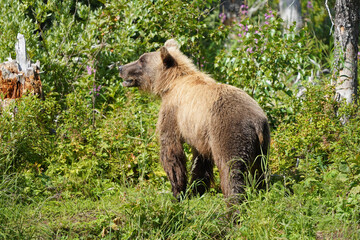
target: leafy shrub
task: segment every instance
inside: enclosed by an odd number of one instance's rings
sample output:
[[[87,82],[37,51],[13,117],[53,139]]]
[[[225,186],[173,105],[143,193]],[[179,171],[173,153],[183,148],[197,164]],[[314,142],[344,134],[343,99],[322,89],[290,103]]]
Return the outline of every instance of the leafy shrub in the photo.
[[[0,59],[5,59],[10,53],[14,56],[14,44],[16,40],[16,35],[19,31],[25,35],[29,57],[34,60],[40,60],[44,73],[42,78],[46,92],[55,91],[62,97],[69,92],[80,91],[78,81],[88,64],[97,70],[96,82],[102,86],[117,73],[109,70],[108,66],[117,62],[126,63],[136,58],[142,53],[157,49],[169,38],[177,38],[184,46],[185,51],[199,61],[201,57],[214,58],[218,49],[226,35],[216,28],[221,23],[215,18],[211,7],[216,6],[219,1],[179,1],[175,0],[167,1],[110,1],[104,4],[94,1],[57,1],[27,0],[25,1],[0,1],[0,6],[5,12],[0,18],[1,25],[0,30],[5,38],[0,39],[0,47],[5,50],[0,53]]]
[[[338,118],[335,114],[334,107],[335,102],[331,100],[332,87],[327,87],[325,83],[313,86],[310,84],[307,85],[306,92],[301,98],[294,99],[293,106],[296,112],[301,113],[296,115],[294,122],[280,124],[274,137],[274,145],[275,158],[278,163],[278,168],[273,169],[289,169],[297,164],[305,169],[320,170],[327,165],[325,161],[327,161],[332,148],[329,143],[335,141],[337,137],[335,132],[338,132],[340,123]],[[311,159],[315,158],[316,162],[311,162],[311,166],[307,165],[309,157]]]
[[[216,65],[219,74],[218,79],[222,81],[242,88],[258,101],[268,115],[271,125],[275,126],[283,120],[289,121],[294,112],[291,106],[287,103],[297,90],[292,86],[295,81],[300,82],[305,81],[311,76],[314,67],[310,60],[318,55],[317,50],[312,47],[314,43],[306,32],[306,29],[296,32],[294,27],[284,32],[282,20],[277,18],[271,10],[265,14],[265,18],[259,24],[247,19],[233,25],[232,31],[234,34],[229,49],[225,49],[217,58]]]
[[[46,158],[52,155],[55,147],[55,139],[54,130],[55,126],[54,119],[59,110],[55,100],[49,97],[47,101],[43,101],[33,96],[24,96],[3,109],[0,115],[0,176],[0,199],[5,199],[11,202],[24,202],[33,201],[33,197],[47,195],[46,191],[48,181],[45,173],[48,167]]]
[[[295,176],[294,180],[309,181],[312,179],[327,181],[333,181],[332,184],[343,187],[341,189],[354,196],[359,193],[359,178],[360,168],[358,151],[360,146],[358,136],[360,129],[358,123],[359,112],[356,106],[349,106],[345,109],[346,113],[342,112],[334,113],[339,105],[333,98],[333,88],[326,80],[315,85],[308,84],[305,94],[295,102],[293,106],[297,114],[293,122],[280,124],[273,137],[271,161],[272,171],[276,173],[284,174],[288,176]],[[347,124],[342,123],[341,118],[342,114],[353,115]]]
[[[51,133],[54,126],[53,120],[58,110],[55,100],[50,98],[46,101],[42,101],[33,96],[27,96],[12,103],[1,112],[0,119],[0,141],[1,145],[0,160],[0,170],[2,174],[7,174],[29,170],[40,174],[46,168],[44,159],[51,154],[52,149],[54,145],[53,139],[54,137]]]
[[[105,115],[102,109],[97,109],[92,107],[92,100],[85,96],[72,94],[68,94],[66,103],[67,109],[58,116],[57,136],[56,140],[57,144],[52,155],[48,157],[49,168],[46,174],[53,178],[60,188],[69,188],[75,191],[81,189],[87,194],[94,195],[98,189],[94,189],[93,185],[97,183],[96,179],[108,179],[123,184],[130,184],[138,182],[139,179],[148,179],[151,177],[156,182],[156,176],[154,176],[155,163],[157,163],[157,156],[158,148],[155,140],[153,139],[155,135],[154,126],[156,116],[152,114],[154,108],[157,108],[156,102],[152,103],[144,99],[141,100],[137,94],[133,95],[129,93],[130,99],[123,102],[123,106],[114,110],[113,113]],[[144,104],[133,105],[132,101],[135,96],[137,96],[135,101],[143,102]],[[89,188],[84,188],[84,184],[89,186]],[[61,179],[56,177],[61,175]]]
[[[0,31],[2,36],[0,40],[0,62],[2,62],[11,55],[15,59],[15,43],[17,40],[17,34],[22,33],[28,41],[28,45],[36,46],[37,37],[33,35],[35,30],[35,26],[33,22],[27,17],[26,17],[25,13],[27,6],[20,1],[16,0],[9,0],[11,1],[4,0],[0,0],[0,7],[3,13],[0,17]]]

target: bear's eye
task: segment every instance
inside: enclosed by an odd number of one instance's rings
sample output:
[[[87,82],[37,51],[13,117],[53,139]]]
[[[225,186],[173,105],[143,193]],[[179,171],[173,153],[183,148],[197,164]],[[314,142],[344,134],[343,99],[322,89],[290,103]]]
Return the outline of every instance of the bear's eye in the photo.
[[[145,57],[141,57],[139,60],[140,63],[145,63]]]

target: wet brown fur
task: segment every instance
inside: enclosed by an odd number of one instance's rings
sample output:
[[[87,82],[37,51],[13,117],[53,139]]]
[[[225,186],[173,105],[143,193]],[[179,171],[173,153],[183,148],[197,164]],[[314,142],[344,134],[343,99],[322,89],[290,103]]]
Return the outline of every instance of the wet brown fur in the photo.
[[[199,71],[191,61],[179,49],[175,40],[168,40],[160,51],[143,54],[139,60],[121,67],[120,75],[125,80],[123,86],[136,86],[145,91],[151,92],[161,97],[162,101],[157,126],[161,145],[160,158],[172,186],[173,195],[177,197],[186,191],[187,183],[186,160],[182,143],[187,142],[193,149],[193,162],[191,182],[200,182],[194,189],[195,193],[203,194],[209,187],[213,179],[213,166],[216,165],[220,172],[221,188],[225,197],[236,196],[243,193],[247,172],[257,173],[258,179],[262,178],[264,166],[261,162],[262,156],[267,155],[270,139],[269,125],[265,114],[256,102],[247,94],[243,91],[230,85],[216,83],[211,77]]]

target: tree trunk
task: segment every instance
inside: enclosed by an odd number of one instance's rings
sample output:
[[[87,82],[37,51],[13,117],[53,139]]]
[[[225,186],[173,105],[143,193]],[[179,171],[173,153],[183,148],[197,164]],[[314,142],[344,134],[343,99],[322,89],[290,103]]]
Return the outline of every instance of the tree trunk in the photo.
[[[220,9],[220,17],[224,23],[224,24],[229,25],[230,25],[235,21],[240,19],[240,16],[241,10],[246,11],[245,9],[241,9],[242,3],[243,5],[243,0],[221,0]]]
[[[301,29],[303,26],[303,22],[301,14],[301,7],[300,0],[280,0],[279,6],[280,10],[280,15],[283,20],[284,20],[286,28],[287,27],[288,28],[293,25],[294,22],[296,22],[296,29]]]
[[[336,89],[336,100],[339,101],[346,100],[347,103],[351,103],[357,100],[357,89],[358,85],[357,78],[358,44],[359,32],[359,22],[360,0],[336,0],[335,9],[335,61],[334,76],[337,76]]]

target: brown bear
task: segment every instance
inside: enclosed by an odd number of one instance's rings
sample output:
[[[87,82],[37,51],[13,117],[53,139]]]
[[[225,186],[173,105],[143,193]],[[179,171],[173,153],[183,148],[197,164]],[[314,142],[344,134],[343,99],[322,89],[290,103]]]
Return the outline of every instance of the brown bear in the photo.
[[[123,87],[137,87],[144,91],[150,92],[161,97],[162,102],[157,125],[161,146],[160,157],[163,167],[171,183],[173,195],[177,198],[186,191],[187,181],[186,159],[182,144],[187,143],[192,147],[193,161],[191,183],[196,183],[193,191],[197,194],[203,194],[213,181],[213,166],[216,165],[220,173],[221,189],[225,197],[237,196],[243,192],[249,173],[257,179],[262,179],[267,165],[264,159],[268,151],[270,140],[270,132],[267,118],[260,106],[247,93],[233,86],[217,83],[208,75],[198,70],[189,58],[180,51],[176,40],[169,39],[159,51],[144,54],[136,61],[119,67],[120,77],[124,79]]]

